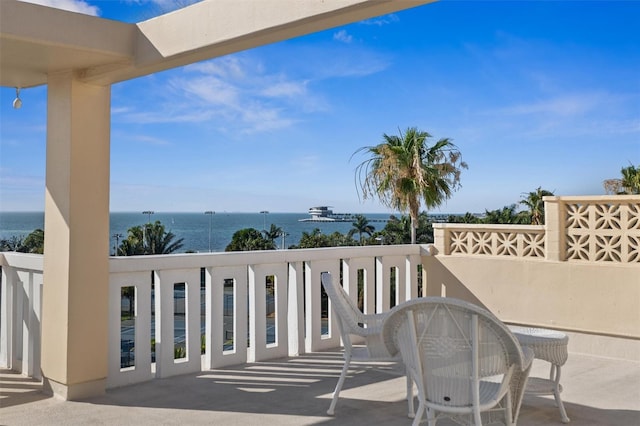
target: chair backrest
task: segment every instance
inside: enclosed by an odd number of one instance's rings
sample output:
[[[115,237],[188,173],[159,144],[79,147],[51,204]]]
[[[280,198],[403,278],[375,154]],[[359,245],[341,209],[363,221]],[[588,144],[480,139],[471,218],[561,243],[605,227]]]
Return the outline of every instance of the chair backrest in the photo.
[[[507,392],[508,382],[515,366],[522,366],[523,357],[520,345],[505,325],[489,312],[477,306],[457,299],[436,297],[429,297],[412,300],[397,306],[391,310],[383,326],[382,338],[390,354],[401,353],[404,363],[418,386],[422,386],[426,399],[443,406],[464,407],[478,403],[480,379],[492,377],[497,381],[495,398],[499,399]]]
[[[341,332],[363,336],[367,334],[362,325],[363,321],[363,315],[354,302],[345,291],[341,285],[333,282],[331,273],[324,271],[321,275],[321,282],[330,301],[332,306],[339,318],[341,326]]]
[[[383,313],[366,315],[362,313],[340,284],[333,282],[331,274],[328,271],[321,274],[321,282],[331,302],[331,305],[336,314],[336,320],[338,325],[345,350],[350,354],[352,350],[352,343],[351,338],[353,335],[363,337],[366,345],[367,354],[368,359],[389,360],[394,358],[388,353],[387,348],[382,339],[382,325],[387,314]]]

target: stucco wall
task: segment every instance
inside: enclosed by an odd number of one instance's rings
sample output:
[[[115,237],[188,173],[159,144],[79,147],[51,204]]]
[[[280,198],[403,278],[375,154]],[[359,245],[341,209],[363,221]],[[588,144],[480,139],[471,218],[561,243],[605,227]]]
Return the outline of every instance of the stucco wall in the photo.
[[[484,306],[505,322],[559,329],[580,334],[571,340],[570,350],[614,357],[640,359],[640,268],[636,265],[573,263],[487,256],[451,256],[438,255],[422,258],[426,266],[427,292],[429,296],[444,295],[463,299]]]

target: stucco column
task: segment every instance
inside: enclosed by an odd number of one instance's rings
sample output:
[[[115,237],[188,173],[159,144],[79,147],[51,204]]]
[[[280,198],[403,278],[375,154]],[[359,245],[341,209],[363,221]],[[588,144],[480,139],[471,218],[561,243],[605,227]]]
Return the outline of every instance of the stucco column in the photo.
[[[42,321],[42,368],[45,390],[64,399],[78,399],[104,393],[108,366],[108,276],[109,228],[110,86],[97,86],[81,83],[70,71],[49,76],[48,84],[47,144],[46,167],[44,275]]]
[[[564,211],[561,198],[556,196],[543,196],[545,208],[545,228],[546,260],[555,261],[561,261],[565,260],[563,246],[565,240],[564,236],[565,226],[562,215],[564,214]]]
[[[447,240],[449,237],[448,233],[449,233],[448,229],[446,228],[446,224],[437,223],[433,223],[434,239],[433,245],[435,248],[436,254],[447,255],[451,254],[448,248],[449,245]]]

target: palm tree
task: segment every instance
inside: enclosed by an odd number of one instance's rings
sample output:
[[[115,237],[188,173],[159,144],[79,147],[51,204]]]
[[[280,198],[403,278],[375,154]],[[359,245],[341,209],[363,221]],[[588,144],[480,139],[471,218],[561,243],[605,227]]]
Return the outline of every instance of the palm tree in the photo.
[[[622,178],[621,181],[621,185],[623,189],[625,194],[640,194],[640,166],[637,168],[632,165],[621,169]]]
[[[516,212],[516,204],[512,204],[508,206],[505,206],[501,209],[491,210],[493,211],[485,210],[485,216],[482,222],[489,224],[523,224],[531,222],[528,212]]]
[[[147,254],[170,254],[182,248],[183,237],[174,241],[175,235],[171,232],[165,231],[165,226],[159,221],[157,221],[153,224],[146,224],[146,233],[145,231]]]
[[[539,225],[544,224],[544,205],[543,196],[554,196],[553,192],[547,191],[538,186],[537,190],[524,194],[527,197],[519,202],[524,205],[528,208],[531,219],[531,225]]]
[[[319,228],[314,228],[311,233],[304,231],[303,232],[298,245],[292,248],[313,248],[326,247],[324,237]]]
[[[270,240],[274,245],[275,243],[275,239],[281,236],[282,236],[283,231],[281,227],[276,226],[275,224],[271,224],[270,229],[268,230],[264,230],[262,231],[266,239]]]
[[[129,228],[127,238],[123,240],[116,253],[123,256],[139,255],[162,254],[170,254],[182,248],[183,237],[174,241],[175,235],[171,232],[167,232],[164,226],[159,220],[152,224],[146,224]]]
[[[311,233],[304,231],[297,246],[295,245],[290,246],[291,249],[315,248],[330,247],[335,247],[354,246],[358,244],[351,236],[343,234],[337,231],[329,235],[323,234],[319,228],[314,228]]]
[[[476,215],[470,212],[466,212],[463,216],[457,215],[449,215],[446,221],[448,223],[457,223],[474,224],[481,223],[481,219]]]
[[[145,254],[144,241],[144,232],[142,226],[135,226],[128,229],[128,233],[127,238],[122,240],[122,241],[117,249],[116,255],[124,256],[143,255]]]
[[[411,241],[411,221],[410,217],[403,215],[398,218],[392,214],[381,233],[381,237],[384,238],[384,242],[388,244],[409,244]],[[420,244],[427,244],[433,242],[433,228],[426,212],[420,212],[418,219],[418,225],[416,229],[416,242]]]
[[[229,252],[232,251],[242,251],[265,250],[274,250],[275,246],[274,242],[264,237],[261,232],[254,228],[245,228],[237,231],[233,234],[231,242],[226,246],[225,251]]]
[[[356,167],[356,179],[362,191],[363,198],[377,196],[384,205],[408,213],[411,219],[411,243],[416,243],[416,232],[421,201],[429,209],[437,207],[450,198],[455,190],[460,187],[460,179],[461,169],[466,169],[468,165],[461,160],[461,153],[449,138],[442,138],[429,147],[427,139],[431,137],[430,133],[411,127],[397,136],[383,135],[383,142],[375,146],[362,147],[354,153],[365,152],[371,156]]]
[[[348,232],[348,236],[351,237],[356,233],[359,235],[359,239],[360,245],[363,245],[363,234],[367,234],[370,237],[375,230],[374,226],[370,225],[368,219],[363,215],[359,214],[355,216],[355,220],[352,224],[353,228]]]
[[[602,183],[607,194],[615,194],[619,195],[630,194],[640,194],[640,166],[636,167],[632,165],[621,169],[622,178],[607,179]]]

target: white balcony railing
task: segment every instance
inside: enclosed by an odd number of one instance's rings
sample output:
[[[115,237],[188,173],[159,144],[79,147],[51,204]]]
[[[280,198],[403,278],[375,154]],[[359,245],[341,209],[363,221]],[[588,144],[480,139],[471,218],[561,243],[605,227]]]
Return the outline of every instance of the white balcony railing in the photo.
[[[2,271],[0,291],[0,367],[10,368],[31,377],[41,378],[40,365],[40,341],[43,274],[43,255],[38,255],[11,253],[0,253],[0,267]]]
[[[282,357],[339,346],[339,335],[325,299],[321,294],[320,273],[326,271],[342,277],[346,289],[356,300],[360,284],[361,302],[364,312],[387,311],[392,305],[417,296],[421,256],[428,254],[429,246],[405,245],[252,252],[125,257],[110,258],[109,305],[109,369],[107,383],[109,388],[216,367]],[[0,365],[40,378],[40,322],[42,283],[42,256],[0,252],[2,272],[2,304]],[[205,351],[201,353],[203,338]]]

